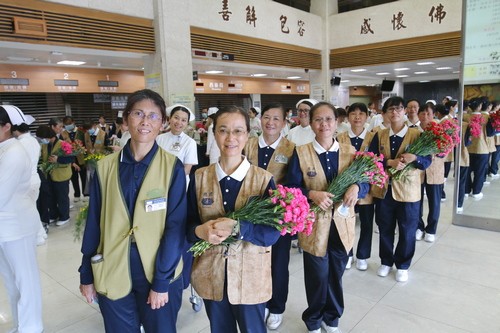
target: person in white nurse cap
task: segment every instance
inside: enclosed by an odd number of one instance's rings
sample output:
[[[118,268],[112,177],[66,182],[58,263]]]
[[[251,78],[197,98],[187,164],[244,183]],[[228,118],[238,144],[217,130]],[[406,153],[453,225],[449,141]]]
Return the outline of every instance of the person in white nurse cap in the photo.
[[[289,132],[287,138],[298,146],[309,143],[313,141],[315,137],[315,135],[311,128],[309,124],[310,123],[309,112],[313,105],[317,104],[319,102],[314,99],[301,99],[296,104],[298,119],[299,117],[300,126],[293,127]]]

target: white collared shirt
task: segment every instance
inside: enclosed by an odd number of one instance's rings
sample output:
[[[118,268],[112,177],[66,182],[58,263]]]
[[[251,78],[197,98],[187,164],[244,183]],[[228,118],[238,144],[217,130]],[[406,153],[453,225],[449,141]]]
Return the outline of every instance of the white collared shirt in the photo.
[[[356,135],[352,130],[353,129],[349,129],[348,134],[350,138],[360,138],[364,140],[365,137],[368,131],[366,127],[360,135]]]
[[[271,148],[275,150],[283,137],[283,136],[281,133],[277,140],[270,145],[267,144],[264,139],[263,135],[261,134],[258,139],[259,147],[260,148],[270,147]]]
[[[250,162],[248,161],[246,157],[242,156],[243,157],[243,161],[241,163],[237,168],[231,175],[227,175],[222,169],[219,162],[216,163],[216,172],[217,180],[220,182],[223,178],[228,177],[230,177],[240,182],[243,181],[251,166]]]
[[[400,132],[396,133],[393,132],[392,128],[390,128],[389,135],[390,136],[396,135],[397,136],[401,138],[403,138],[406,134],[408,130],[409,129],[407,125],[405,124],[403,128]]]
[[[329,152],[337,152],[339,149],[339,143],[335,139],[331,147],[327,150],[322,147],[315,139],[313,142],[313,147],[317,154],[319,155],[328,151]]]

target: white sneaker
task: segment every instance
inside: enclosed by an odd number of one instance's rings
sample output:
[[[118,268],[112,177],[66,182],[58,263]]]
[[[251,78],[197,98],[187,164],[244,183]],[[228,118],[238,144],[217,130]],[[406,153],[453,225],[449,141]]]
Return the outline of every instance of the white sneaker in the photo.
[[[75,197],[73,201],[74,202],[76,203],[80,201],[80,197]]]
[[[435,240],[435,236],[434,234],[430,234],[426,233],[425,236],[425,241],[431,243],[433,243]]]
[[[267,321],[267,325],[268,329],[273,330],[275,330],[281,325],[283,317],[283,314],[276,314],[270,313],[268,318]]]
[[[483,197],[483,193],[481,192],[477,194],[473,194],[471,195],[473,199],[474,198],[476,200],[481,200]]]
[[[328,326],[324,321],[321,323],[321,327],[327,332],[325,333],[342,333],[340,329],[337,327]]]
[[[447,199],[445,198],[441,198],[441,202],[446,202]]]
[[[61,220],[56,222],[56,226],[62,226],[66,224],[71,220],[69,219],[65,220]]]
[[[389,273],[391,271],[392,267],[385,265],[380,265],[380,266],[377,271],[377,275],[381,277],[386,277]]]
[[[351,256],[349,256],[345,269],[348,270],[352,267],[352,265],[353,257]]]
[[[469,196],[469,194],[467,193],[465,193],[464,197],[466,200]]]
[[[417,229],[416,232],[415,238],[417,241],[421,241],[422,240],[424,236],[424,232],[419,229]]]
[[[463,212],[463,207],[457,207],[456,212],[458,214],[464,213]]]
[[[500,178],[500,175],[498,174],[492,174],[489,176],[493,179],[497,179]]]
[[[489,185],[492,183],[490,181],[486,179],[483,183],[485,185]]]
[[[308,333],[321,333],[321,328],[314,330],[308,330]]]
[[[69,206],[69,209],[73,209],[74,207],[73,203],[72,205],[71,203]]]
[[[408,270],[402,269],[398,269],[396,275],[396,281],[399,282],[404,282],[408,281]]]
[[[356,263],[356,267],[358,270],[363,271],[367,270],[368,266],[367,261],[366,259],[357,259]]]

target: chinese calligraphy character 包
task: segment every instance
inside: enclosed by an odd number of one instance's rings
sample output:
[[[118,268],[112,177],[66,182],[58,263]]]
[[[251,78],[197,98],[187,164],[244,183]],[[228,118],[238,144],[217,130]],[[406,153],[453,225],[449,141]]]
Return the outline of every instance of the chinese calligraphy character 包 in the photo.
[[[289,33],[289,29],[286,25],[287,19],[287,17],[283,15],[280,16],[281,27],[281,31],[286,34],[288,34]]]

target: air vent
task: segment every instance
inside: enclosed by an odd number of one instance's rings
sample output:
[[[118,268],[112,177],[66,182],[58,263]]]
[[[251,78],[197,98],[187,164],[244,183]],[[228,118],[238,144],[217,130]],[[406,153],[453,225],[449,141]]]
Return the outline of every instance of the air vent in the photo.
[[[14,30],[14,34],[18,35],[36,37],[47,37],[47,31],[46,22],[43,20],[26,18],[22,17],[13,17]]]

